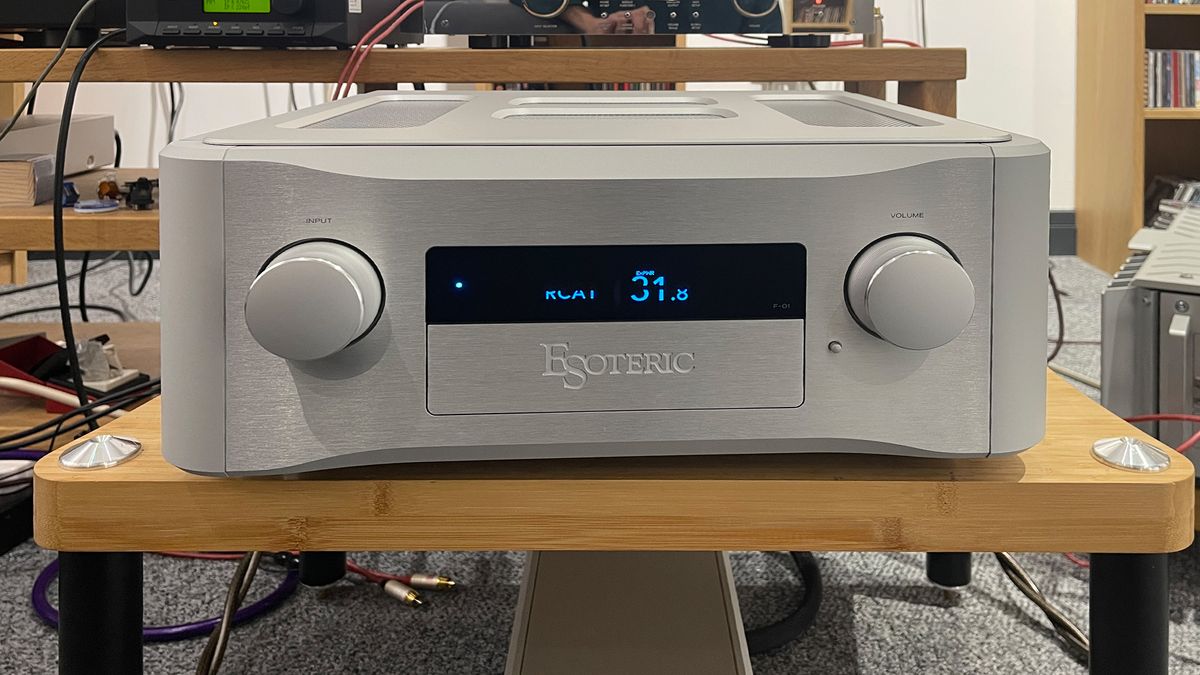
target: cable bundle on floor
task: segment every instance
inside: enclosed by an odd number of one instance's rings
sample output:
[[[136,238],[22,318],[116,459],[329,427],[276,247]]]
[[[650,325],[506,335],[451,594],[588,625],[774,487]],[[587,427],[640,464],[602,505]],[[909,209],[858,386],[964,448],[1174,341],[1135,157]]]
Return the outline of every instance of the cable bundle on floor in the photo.
[[[791,551],[790,555],[797,568],[797,573],[804,589],[799,601],[799,605],[787,616],[781,620],[769,625],[745,631],[748,650],[752,656],[778,649],[798,638],[814,624],[822,601],[823,587],[819,566],[815,557],[811,552],[803,552]]]

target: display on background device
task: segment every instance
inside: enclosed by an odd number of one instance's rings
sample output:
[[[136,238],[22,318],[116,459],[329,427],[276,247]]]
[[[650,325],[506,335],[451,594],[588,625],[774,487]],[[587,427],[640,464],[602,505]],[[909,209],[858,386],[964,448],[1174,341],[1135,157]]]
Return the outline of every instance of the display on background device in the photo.
[[[208,13],[271,13],[271,0],[203,0],[203,12]]]

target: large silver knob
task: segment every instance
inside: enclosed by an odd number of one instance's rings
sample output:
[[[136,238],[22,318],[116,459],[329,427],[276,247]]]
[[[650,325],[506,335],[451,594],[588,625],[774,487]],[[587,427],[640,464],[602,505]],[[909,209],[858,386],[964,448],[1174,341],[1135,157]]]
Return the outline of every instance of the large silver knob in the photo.
[[[914,350],[927,350],[942,346],[957,337],[967,325],[974,311],[975,295],[973,284],[965,271],[950,252],[938,242],[915,235],[898,235],[877,241],[859,254],[848,274],[846,289],[851,312],[862,326],[877,336],[899,347]]]
[[[245,320],[250,333],[262,347],[282,358],[301,361],[318,359],[335,354],[366,334],[376,322],[382,305],[383,287],[378,271],[371,261],[356,249],[338,242],[319,240],[294,245],[276,254],[251,284],[245,303]]]

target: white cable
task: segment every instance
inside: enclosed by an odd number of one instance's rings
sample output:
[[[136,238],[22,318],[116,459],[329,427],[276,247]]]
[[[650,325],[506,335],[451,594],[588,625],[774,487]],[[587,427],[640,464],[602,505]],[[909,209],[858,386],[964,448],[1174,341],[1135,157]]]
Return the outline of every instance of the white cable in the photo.
[[[28,394],[75,408],[79,406],[79,399],[73,394],[41,384],[17,378],[5,377],[0,377],[0,390],[4,390]],[[94,411],[113,417],[119,417],[125,414],[124,410],[101,404],[95,406]]]
[[[920,44],[924,47],[929,47],[928,36],[928,28],[927,19],[926,0],[917,0],[920,22],[920,27],[921,37]]]
[[[154,91],[158,105],[158,110],[162,113],[164,120],[164,139],[169,132],[170,118],[170,111],[165,87],[165,83],[154,83],[155,90]]]
[[[266,82],[261,84],[263,93],[266,117],[272,117],[269,86]]]
[[[1062,366],[1052,362],[1048,364],[1050,370],[1064,377],[1074,380],[1083,384],[1097,389],[1101,389],[1101,381],[1074,370]]]

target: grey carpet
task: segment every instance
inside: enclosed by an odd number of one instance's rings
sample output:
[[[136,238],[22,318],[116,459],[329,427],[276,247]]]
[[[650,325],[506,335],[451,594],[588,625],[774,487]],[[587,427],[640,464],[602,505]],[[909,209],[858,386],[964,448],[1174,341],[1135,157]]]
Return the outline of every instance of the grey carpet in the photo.
[[[924,577],[922,555],[905,553],[820,553],[826,596],[817,624],[804,637],[776,653],[753,659],[758,675],[808,673],[1084,673],[1087,669],[1056,640],[1043,616],[1006,581],[989,555],[975,555],[975,581],[966,589],[951,592],[929,584]],[[352,557],[362,563],[390,570],[435,571],[451,575],[464,584],[461,593],[428,595],[429,607],[413,611],[384,596],[372,585],[347,581],[322,590],[302,589],[277,612],[235,631],[223,671],[233,673],[406,673],[494,675],[502,671],[523,557],[513,552],[481,553],[368,553]],[[54,633],[39,623],[28,606],[33,577],[54,555],[27,543],[0,559],[0,631],[4,647],[0,672],[43,673],[55,668]],[[145,561],[146,622],[156,624],[176,622],[216,613],[233,564],[183,561],[149,555]],[[739,598],[747,626],[763,624],[788,612],[798,591],[786,556],[776,553],[737,553],[733,558]],[[1200,672],[1200,552],[1195,547],[1171,557],[1172,672]],[[1096,340],[1099,336],[1099,293],[1108,277],[1073,258],[1055,258],[1059,285],[1070,294],[1065,303],[1068,340]],[[1086,628],[1087,574],[1059,555],[1018,555],[1052,599]],[[190,673],[203,645],[195,640],[181,643],[150,645],[145,649],[147,673]],[[140,301],[120,300],[125,279],[115,268],[94,285],[93,301],[127,306],[138,319],[155,319],[156,283]],[[1097,377],[1099,347],[1091,343],[1065,346],[1058,362]],[[35,304],[33,294],[0,299],[0,312]],[[263,571],[253,593],[264,593],[277,574]],[[30,278],[45,278],[45,263],[34,263]],[[53,303],[53,292],[36,302]]]

